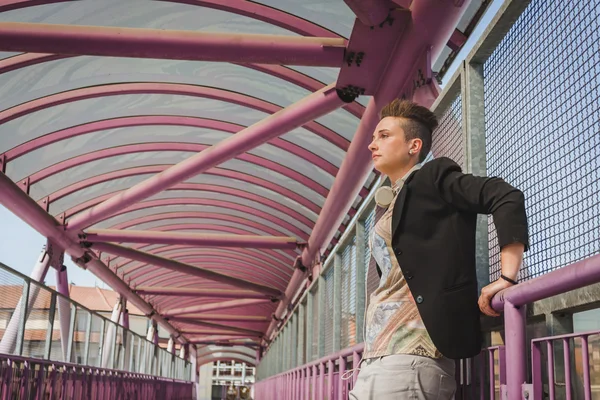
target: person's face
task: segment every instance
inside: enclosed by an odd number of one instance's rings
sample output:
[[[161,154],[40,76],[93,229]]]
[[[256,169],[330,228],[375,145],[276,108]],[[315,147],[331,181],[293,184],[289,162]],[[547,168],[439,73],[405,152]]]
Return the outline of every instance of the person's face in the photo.
[[[403,170],[414,161],[415,156],[418,157],[416,153],[420,144],[420,140],[416,139],[406,140],[404,131],[400,123],[400,119],[395,117],[386,117],[379,122],[373,134],[373,139],[369,146],[372,156],[375,168],[381,173],[391,177],[395,176],[398,172]]]

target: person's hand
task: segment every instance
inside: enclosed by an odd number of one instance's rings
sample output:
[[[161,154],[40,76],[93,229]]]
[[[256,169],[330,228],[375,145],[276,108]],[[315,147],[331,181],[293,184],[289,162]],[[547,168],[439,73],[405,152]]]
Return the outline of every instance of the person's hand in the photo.
[[[482,313],[489,316],[496,317],[500,315],[499,313],[494,310],[491,306],[491,301],[495,294],[513,285],[509,282],[503,279],[499,279],[494,282],[482,288],[480,296],[478,302],[479,307]]]

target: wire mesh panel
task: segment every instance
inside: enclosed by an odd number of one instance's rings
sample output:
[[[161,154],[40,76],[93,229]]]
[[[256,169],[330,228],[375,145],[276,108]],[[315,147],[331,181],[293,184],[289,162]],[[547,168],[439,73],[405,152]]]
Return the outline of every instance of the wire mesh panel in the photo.
[[[356,270],[356,245],[355,243],[356,237],[353,237],[350,243],[344,249],[342,256],[342,261],[341,282],[342,286],[341,291],[342,295],[341,308],[341,318],[342,322],[341,331],[341,347],[344,348],[356,344]]]
[[[322,316],[324,323],[324,355],[331,354],[333,351],[333,323],[334,319],[333,315],[334,295],[334,267],[332,266],[324,273],[325,284],[325,288],[324,292],[325,300],[324,304],[325,308],[323,311]]]
[[[309,295],[312,296],[312,329],[313,331],[311,336],[312,338],[310,360],[314,360],[318,358],[318,343],[319,333],[318,329],[319,325],[319,289],[317,284],[314,288]]]
[[[25,326],[23,342],[23,350],[22,354],[24,357],[41,358],[45,358],[45,348],[50,322],[50,313],[52,294],[38,284],[31,282],[29,290],[29,302],[27,306],[28,310]]]
[[[375,224],[384,211],[384,209],[377,207],[373,207],[368,213],[365,222],[365,233],[364,237],[365,243],[365,265],[368,266],[365,271],[365,281],[366,293],[361,295],[366,295],[366,306],[368,306],[369,296],[378,286],[379,278],[376,269],[376,265],[375,261],[371,256],[370,244],[371,236],[373,232]]]
[[[432,135],[432,153],[435,158],[443,157],[447,157],[453,160],[464,169],[466,165],[463,130],[462,127],[462,97],[460,94],[449,92],[447,96],[456,96],[449,107],[438,118],[439,125]]]
[[[600,23],[600,4],[599,0],[570,2],[533,0],[484,64],[485,118],[488,175],[502,177],[525,193],[531,246],[526,256],[526,266],[522,271],[521,279],[531,278],[598,253],[600,249],[600,203],[597,198],[600,191],[600,110],[597,105],[600,94],[600,56],[598,50]],[[491,279],[496,279],[500,274],[499,252],[495,231],[490,221],[490,246]]]

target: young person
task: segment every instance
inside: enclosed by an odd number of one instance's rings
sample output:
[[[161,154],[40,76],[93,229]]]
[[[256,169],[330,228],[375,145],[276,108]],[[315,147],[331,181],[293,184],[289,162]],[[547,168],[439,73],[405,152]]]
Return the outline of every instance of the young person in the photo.
[[[528,247],[528,232],[523,193],[498,178],[478,177],[462,173],[460,167],[449,158],[438,158],[421,165],[431,148],[433,131],[438,124],[435,115],[426,108],[408,101],[395,100],[383,109],[369,148],[376,169],[388,177],[393,184],[392,189],[378,193],[379,201],[390,205],[377,223],[370,238],[371,250],[380,279],[380,285],[371,295],[365,321],[365,349],[356,384],[350,394],[350,400],[378,399],[452,399],[456,388],[453,360],[475,356],[481,350],[480,311],[489,316],[499,315],[490,307],[491,298],[499,291],[515,284],[524,252]],[[475,261],[476,214],[493,214],[501,253],[502,277],[483,288],[478,299]]]

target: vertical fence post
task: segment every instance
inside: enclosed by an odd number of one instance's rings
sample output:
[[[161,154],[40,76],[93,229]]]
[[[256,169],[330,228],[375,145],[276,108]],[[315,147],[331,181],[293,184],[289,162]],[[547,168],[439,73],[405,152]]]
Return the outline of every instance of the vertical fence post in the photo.
[[[333,286],[333,320],[328,322],[329,323],[333,324],[333,352],[335,353],[341,351],[342,330],[341,332],[342,320],[342,257],[340,253],[335,253],[334,257],[333,274],[334,283]]]
[[[69,333],[67,349],[67,355],[66,353],[67,358],[64,362],[71,362],[71,360],[73,349],[73,342],[75,334],[75,325],[77,312],[77,308],[74,304],[70,304],[71,308],[72,308],[70,317],[69,329]]]
[[[356,261],[355,296],[356,312],[356,316],[355,333],[356,343],[360,343],[364,342],[363,332],[364,328],[365,298],[366,293],[365,284],[366,271],[365,258],[366,247],[365,244],[365,220],[362,218],[357,221],[355,228],[356,239],[355,241]],[[363,215],[369,215],[366,211]]]
[[[313,360],[313,351],[314,333],[317,328],[313,325],[314,319],[313,313],[314,309],[315,294],[314,290],[310,290],[307,296],[306,311],[306,351],[305,362],[307,363]]]
[[[506,361],[511,364],[507,366],[506,387],[508,399],[522,399],[522,385],[526,380],[526,348],[525,329],[526,325],[525,314],[525,306],[516,307],[508,301],[506,301],[504,307],[506,354]]]
[[[298,366],[302,365],[307,362],[306,356],[306,344],[305,337],[307,324],[306,313],[306,303],[301,303],[299,307],[298,314],[298,337],[297,360],[297,364]]]
[[[83,364],[88,366],[89,351],[91,339],[91,333],[92,321],[93,315],[90,313],[88,313],[88,319],[86,327],[85,340],[84,352],[83,357]]]
[[[327,305],[327,300],[326,291],[327,285],[323,274],[321,274],[318,279],[318,295],[319,313],[318,322],[319,326],[317,331],[318,333],[318,342],[317,359],[321,358],[325,356],[325,327],[327,323],[331,323],[331,321],[326,321],[325,312]]]

